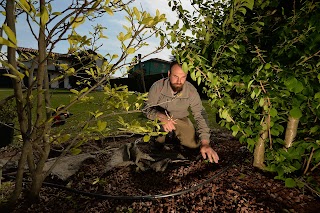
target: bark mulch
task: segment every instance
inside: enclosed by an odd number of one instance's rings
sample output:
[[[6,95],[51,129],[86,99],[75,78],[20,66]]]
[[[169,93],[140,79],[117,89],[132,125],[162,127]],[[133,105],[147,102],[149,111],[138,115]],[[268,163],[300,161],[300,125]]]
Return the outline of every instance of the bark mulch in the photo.
[[[214,130],[211,138],[214,143],[214,147],[220,157],[219,165],[205,162],[196,154],[185,153],[192,160],[170,163],[165,172],[156,172],[152,170],[138,171],[134,165],[116,168],[104,173],[106,163],[109,157],[103,153],[98,154],[96,158],[86,160],[80,170],[66,182],[60,181],[51,176],[45,181],[66,186],[71,190],[77,190],[77,192],[86,192],[87,196],[75,192],[44,185],[41,191],[39,202],[30,205],[28,201],[21,200],[12,212],[65,212],[69,213],[78,212],[195,212],[297,212],[305,213],[312,212],[320,212],[320,199],[305,188],[286,188],[283,182],[273,179],[274,174],[262,172],[252,166],[252,154],[226,131]],[[93,151],[93,149],[101,149],[113,147],[118,147],[122,144],[138,139],[136,137],[126,139],[118,139],[114,141],[94,142],[84,147],[82,151]],[[116,198],[109,198],[116,195]]]

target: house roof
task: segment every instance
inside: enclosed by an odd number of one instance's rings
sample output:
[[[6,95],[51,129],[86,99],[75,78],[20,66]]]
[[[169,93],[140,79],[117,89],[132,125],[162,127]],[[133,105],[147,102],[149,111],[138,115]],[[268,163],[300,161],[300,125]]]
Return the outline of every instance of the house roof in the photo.
[[[157,58],[156,58],[152,58],[145,61],[142,61],[142,63],[144,63],[150,61],[155,61],[169,64],[172,62],[161,59]]]
[[[17,50],[17,51],[19,54],[22,53],[26,52],[31,53],[36,53],[37,55],[38,51],[39,50],[35,49],[22,47],[18,47]],[[51,52],[51,54],[57,57],[62,58],[67,58],[71,56],[70,54],[63,54],[59,53]]]

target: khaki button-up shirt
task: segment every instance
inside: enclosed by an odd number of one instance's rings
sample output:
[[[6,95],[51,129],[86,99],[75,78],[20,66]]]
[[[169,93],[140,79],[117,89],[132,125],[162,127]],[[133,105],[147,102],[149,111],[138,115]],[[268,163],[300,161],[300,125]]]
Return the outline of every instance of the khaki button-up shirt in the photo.
[[[144,109],[144,111],[147,117],[152,120],[156,119],[156,115],[158,111],[157,106],[161,107],[166,110],[175,119],[181,119],[189,116],[189,106],[196,123],[198,132],[201,140],[209,140],[210,134],[210,130],[206,121],[207,116],[201,100],[199,94],[194,86],[190,82],[186,81],[181,92],[174,94],[172,89],[168,78],[158,80],[158,81],[153,84],[149,91],[147,103]]]

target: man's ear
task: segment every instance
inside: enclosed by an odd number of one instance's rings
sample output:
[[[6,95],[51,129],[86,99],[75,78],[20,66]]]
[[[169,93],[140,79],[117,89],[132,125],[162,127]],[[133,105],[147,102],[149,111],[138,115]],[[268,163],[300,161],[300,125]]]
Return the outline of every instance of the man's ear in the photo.
[[[168,78],[170,75],[170,71],[168,71]]]

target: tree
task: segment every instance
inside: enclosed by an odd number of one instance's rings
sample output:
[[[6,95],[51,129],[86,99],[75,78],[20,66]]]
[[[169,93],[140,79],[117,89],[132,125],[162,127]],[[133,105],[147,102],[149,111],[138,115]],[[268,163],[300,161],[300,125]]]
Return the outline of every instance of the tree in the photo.
[[[71,140],[67,135],[58,137],[51,130],[53,117],[68,109],[76,103],[84,99],[92,91],[99,86],[104,86],[107,95],[116,102],[121,97],[120,108],[126,113],[133,111],[139,111],[140,104],[132,106],[124,99],[128,97],[128,90],[124,86],[113,91],[107,81],[121,67],[132,66],[132,62],[126,62],[127,57],[147,45],[147,39],[154,35],[158,36],[161,41],[159,47],[145,56],[161,50],[166,44],[162,31],[156,26],[165,21],[165,15],[158,13],[154,16],[145,11],[139,11],[136,7],[130,8],[131,0],[126,1],[116,0],[99,0],[85,1],[77,0],[73,1],[62,11],[54,11],[51,1],[39,0],[41,1],[18,0],[16,1],[6,1],[6,24],[2,26],[7,38],[0,37],[0,44],[7,46],[7,60],[0,61],[11,71],[6,75],[12,79],[19,123],[19,129],[23,140],[22,152],[17,171],[15,189],[10,203],[15,203],[21,194],[23,177],[26,163],[31,176],[31,184],[29,195],[31,199],[37,198],[43,182],[53,167],[47,172],[43,171],[44,165],[49,155],[52,143],[58,140],[62,142],[69,141],[69,146],[60,157],[64,155],[74,146],[78,147],[83,132],[88,130],[88,125],[84,125],[79,134]],[[63,71],[61,78],[66,75],[77,75],[79,70],[86,72],[95,82],[87,81],[80,91],[74,89],[70,90],[75,94],[75,98],[66,106],[62,106],[52,110],[49,86],[55,79],[49,81],[46,64],[53,56],[52,52],[56,44],[67,39],[70,45],[69,51],[80,60],[86,60],[86,66],[77,66],[69,67],[63,64],[57,64]],[[121,44],[122,53],[120,56],[109,53],[105,56],[98,54],[91,54],[99,49],[96,45],[98,40],[107,38],[103,32],[104,27],[100,25],[95,27],[91,38],[86,35],[81,35],[76,32],[77,27],[86,21],[107,15],[111,15],[120,11],[125,13],[128,25],[124,27],[125,32],[119,32],[117,37]],[[32,35],[38,40],[38,55],[23,55],[17,59],[16,55],[17,43],[15,26],[17,9],[26,15]],[[103,112],[92,112],[92,118],[96,123],[95,131],[106,129],[106,122],[97,119],[102,116]],[[21,61],[26,59],[31,59],[36,62],[37,66],[25,67]],[[92,61],[98,58],[105,62],[100,66],[93,65]],[[143,128],[139,129],[145,134],[152,132],[152,128]],[[23,78],[28,78],[28,87],[23,89]],[[141,95],[140,99],[145,97]]]
[[[185,71],[189,71],[192,79],[199,83],[203,81],[207,85],[204,89],[211,101],[212,105],[218,108],[220,117],[224,119],[220,125],[232,130],[234,136],[238,136],[240,141],[247,144],[248,149],[254,152],[254,166],[268,171],[277,172],[276,178],[286,180],[287,186],[293,186],[297,183],[288,175],[301,171],[305,174],[314,170],[319,164],[320,159],[319,128],[319,100],[320,90],[319,59],[320,53],[319,46],[319,16],[320,4],[313,1],[263,1],[259,0],[207,1],[190,0],[195,10],[190,12],[184,9],[179,1],[170,1],[169,5],[177,12],[182,22],[182,31],[175,32],[180,26],[178,22],[171,26],[171,40],[175,43],[174,52],[182,63]]]

